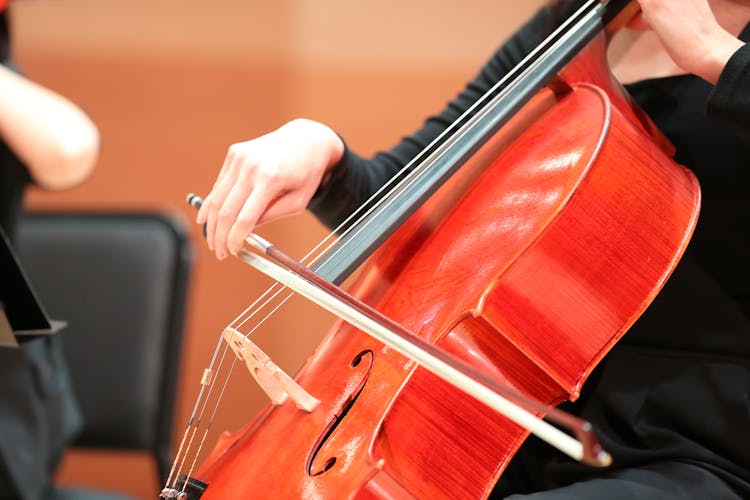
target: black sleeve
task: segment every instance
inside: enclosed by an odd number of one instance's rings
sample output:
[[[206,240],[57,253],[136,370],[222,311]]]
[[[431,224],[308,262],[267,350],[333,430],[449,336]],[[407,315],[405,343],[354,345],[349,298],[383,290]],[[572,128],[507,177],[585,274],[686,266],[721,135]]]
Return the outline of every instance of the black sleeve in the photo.
[[[4,60],[9,58],[10,54],[9,31],[7,15],[6,14],[7,10],[2,10],[0,7],[0,60]]]
[[[28,171],[21,162],[12,152],[0,138],[0,225],[10,240],[14,240],[17,220],[21,213],[23,196],[26,186],[32,183]]]
[[[730,58],[710,96],[707,108],[709,115],[737,125],[750,131],[750,46],[746,43]]]
[[[14,241],[16,222],[21,212],[23,196],[26,186],[32,183],[30,174],[25,166],[21,161],[9,148],[2,137],[0,137],[0,225],[10,240]],[[5,10],[0,10],[0,64],[12,70],[17,71],[8,58],[10,54],[10,46],[8,34],[8,24]]]
[[[363,158],[347,147],[340,162],[335,166],[332,176],[325,185],[321,187],[307,206],[324,224],[333,229],[392,177],[506,74],[548,34],[553,26],[553,14],[549,7],[542,10],[522,27],[518,32],[499,48],[471,82],[437,115],[428,118],[420,129],[407,136],[389,150],[378,153],[371,158]]]

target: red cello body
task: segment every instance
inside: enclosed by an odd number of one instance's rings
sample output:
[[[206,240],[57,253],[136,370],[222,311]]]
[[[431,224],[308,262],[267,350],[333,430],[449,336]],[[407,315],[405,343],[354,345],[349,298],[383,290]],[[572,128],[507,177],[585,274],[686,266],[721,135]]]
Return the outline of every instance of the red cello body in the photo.
[[[693,174],[671,161],[666,144],[609,75],[604,59],[605,42],[601,36],[582,52],[455,175],[364,264],[350,292],[421,337],[519,391],[551,405],[576,398],[589,373],[650,303],[672,271],[688,242],[698,214],[699,190]],[[346,323],[338,322],[296,376],[297,382],[322,402],[310,414],[289,403],[268,407],[234,435],[225,434],[195,477],[209,485],[201,498],[433,498],[486,498],[528,432]]]

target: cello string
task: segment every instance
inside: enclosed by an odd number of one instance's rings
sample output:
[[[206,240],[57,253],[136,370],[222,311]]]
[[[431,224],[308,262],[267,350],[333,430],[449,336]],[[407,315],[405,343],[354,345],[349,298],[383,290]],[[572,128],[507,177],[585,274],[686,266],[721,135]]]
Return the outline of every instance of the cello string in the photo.
[[[388,181],[311,250],[300,262],[309,266],[311,256],[318,253],[312,260],[312,264],[324,257],[324,262],[329,262],[337,256],[338,249],[333,247],[342,237],[353,232],[355,237],[366,229],[367,220],[362,224],[357,223],[376,210],[382,210],[399,201],[382,195],[397,183],[401,186],[410,187],[422,176],[429,172],[429,167],[433,165],[434,159],[428,162],[430,156],[440,156],[440,153],[455,143],[457,139],[464,136],[478,116],[488,113],[487,104],[512,88],[513,82],[521,73],[539,65],[541,60],[540,54],[561,36],[563,32],[592,6],[599,4],[602,0],[588,0],[571,16],[566,20],[481,97],[403,167]],[[253,306],[252,305],[230,323],[235,322]],[[329,251],[318,252],[324,244]],[[332,239],[330,243],[325,243]]]
[[[172,469],[175,469],[177,462],[181,463],[174,472],[174,476],[171,472],[169,477],[175,481],[179,479],[185,460],[189,455],[195,433],[200,429],[208,402],[209,402],[216,382],[223,376],[221,368],[224,362],[228,348],[226,342],[219,361],[218,369],[209,375],[210,379],[207,384],[201,384],[201,388],[198,400],[195,405],[193,412],[185,432],[185,436],[190,433],[191,437],[183,453],[178,452],[175,458]],[[232,373],[237,360],[236,356],[227,372],[224,383],[225,388]],[[206,426],[210,427],[211,419]],[[183,438],[184,443],[185,437]]]
[[[200,442],[193,457],[190,467],[186,475],[186,478],[191,476],[195,468],[199,456],[204,446],[206,439],[216,415],[219,406],[218,402],[214,407],[211,415],[207,423]],[[227,375],[222,386],[221,390],[217,396],[217,401],[221,400],[227,388],[235,365],[237,361],[237,357],[235,357],[233,361],[232,366]],[[187,485],[187,481],[185,481],[182,492],[184,492]]]
[[[204,377],[208,374],[209,380],[205,383],[201,382],[199,393],[188,420],[182,439],[171,468],[166,484],[167,487],[171,486],[172,480],[177,481],[181,467],[178,470],[177,465],[180,460],[183,450],[185,440],[191,428],[196,427],[200,425],[200,417],[196,420],[197,415],[202,402],[204,398],[209,398],[211,389],[215,380],[218,375],[214,372],[213,368],[222,346],[219,341],[214,350],[208,369],[204,373]],[[222,353],[219,365],[220,367],[226,354],[226,347]],[[185,454],[189,451],[185,449]],[[205,395],[208,391],[209,395]]]
[[[201,426],[206,409],[210,400],[216,382],[223,378],[223,387],[226,388],[237,361],[236,355],[225,376],[222,369],[229,346],[220,335],[214,354],[208,368],[209,380],[206,384],[202,384],[199,393],[176,456],[167,483],[168,488],[174,486],[173,481],[177,481],[180,476],[185,460],[191,451],[194,435]],[[206,424],[206,433],[211,425],[224,393],[224,388],[217,397],[210,418]],[[249,308],[253,308],[274,288],[272,287],[263,294],[257,298]],[[191,438],[187,444],[187,448],[183,448],[187,434],[191,434]],[[215,366],[219,351],[222,352],[217,368]],[[266,300],[255,312],[260,311],[263,305],[267,304],[270,299]],[[275,293],[277,294],[283,291],[283,287]],[[201,452],[200,448],[196,452],[196,456]],[[263,322],[262,321],[256,326],[256,330]],[[274,286],[279,289],[278,284]],[[177,467],[178,461],[180,465]]]
[[[611,459],[590,432],[590,424],[570,416],[556,421],[575,433],[579,439],[574,438],[545,422],[531,412],[537,411],[553,416],[557,411],[540,402],[528,399],[519,392],[504,388],[491,378],[481,374],[462,361],[406,330],[398,324],[336,286],[308,270],[266,241],[256,235],[252,235],[246,240],[253,249],[261,251],[261,256],[243,248],[238,255],[240,259],[267,275],[272,276],[345,321],[363,331],[429,371],[507,417],[573,458],[580,460],[590,459],[592,464],[604,465]],[[511,402],[508,397],[525,402],[524,406]]]
[[[209,371],[212,375],[209,383],[201,386],[200,392],[174,462],[167,485],[173,486],[172,482],[179,478],[186,459],[190,454],[196,432],[200,429],[216,383],[223,378],[222,389],[216,397],[216,401],[211,411],[211,416],[206,422],[206,426],[201,443],[195,453],[193,464],[202,450],[202,445],[205,441],[205,437],[215,419],[219,406],[237,362],[238,358],[234,356],[233,362],[225,374],[222,368],[225,358],[230,346],[220,337],[219,343],[215,352],[214,358],[209,366]],[[248,309],[252,309],[268,295],[274,288],[278,289],[254,310],[252,314],[256,314],[276,296],[287,288],[276,283],[253,302]],[[252,331],[249,332],[244,336],[248,337],[282,306],[283,302],[278,305],[256,324]],[[218,367],[214,368],[217,353],[223,344],[222,355],[219,359]],[[186,448],[183,447],[187,434],[191,436]],[[293,294],[289,293],[284,300],[285,301]],[[175,467],[179,461],[179,467]]]
[[[387,182],[341,223],[334,231],[324,238],[303,258],[301,262],[317,262],[321,260],[328,262],[336,258],[340,250],[334,246],[343,237],[351,234],[355,237],[364,232],[367,228],[369,221],[360,222],[368,215],[377,211],[383,211],[398,201],[394,198],[382,195],[396,185],[409,187],[427,173],[434,160],[428,160],[453,145],[458,137],[462,137],[471,126],[473,117],[481,116],[482,110],[489,101],[495,98],[496,93],[510,87],[509,81],[525,70],[527,65],[537,59],[546,46],[574,21],[582,12],[596,4],[605,3],[598,0],[588,0],[583,6],[523,59],[457,119],[432,141]],[[250,311],[255,305],[251,305],[230,322],[230,325],[238,323],[242,327],[257,314],[258,310]],[[256,331],[266,320],[283,306],[294,293],[290,293],[263,318],[245,337]],[[224,393],[223,389],[217,398],[216,406],[206,427],[210,427]],[[271,291],[271,297],[259,307],[264,307],[279,294]],[[202,388],[195,406],[197,408],[203,392]],[[217,345],[217,351],[222,342],[221,338]],[[271,287],[261,297],[270,293]],[[214,365],[215,355],[209,367]],[[211,389],[205,399],[210,398]]]
[[[195,433],[201,426],[202,421],[216,382],[223,378],[222,390],[218,394],[209,419],[206,423],[205,436],[214,420],[219,406],[238,359],[236,355],[225,376],[222,368],[229,346],[220,336],[219,343],[209,367],[210,379],[209,384],[201,385],[201,389],[183,438],[172,468],[174,470],[179,459],[180,464],[175,473],[171,472],[168,481],[168,487],[172,478],[177,479],[182,471],[185,460],[190,453]],[[260,327],[267,318],[282,305],[280,304],[258,323],[253,330],[244,336],[248,337],[256,329]],[[188,446],[184,450],[184,457],[182,456],[184,439],[192,426],[193,430]],[[216,354],[223,344],[223,348],[218,367],[214,369]],[[275,287],[280,289],[275,292],[274,296],[282,292],[287,287],[280,287],[276,282]],[[262,300],[272,288],[256,299],[255,304]],[[194,454],[196,458],[202,450],[202,443]],[[270,299],[266,300],[255,312],[260,311],[263,305],[267,304]],[[205,442],[205,437],[201,438],[201,443]]]
[[[352,240],[365,232],[377,217],[364,219],[372,213],[384,213],[391,207],[399,203],[400,199],[396,196],[381,196],[385,189],[389,190],[396,185],[401,193],[426,178],[431,171],[431,167],[451,148],[470,131],[479,120],[493,111],[489,105],[500,100],[520,86],[518,75],[539,68],[544,59],[538,55],[549,47],[561,45],[565,46],[572,34],[564,31],[573,23],[586,21],[602,11],[589,10],[600,3],[596,0],[591,0],[582,6],[542,43],[530,53],[459,117],[421,151],[379,190],[337,228],[334,232],[339,233],[341,228],[350,224],[354,217],[358,217],[353,225],[348,226],[353,232]],[[326,255],[326,262],[333,261],[344,248],[339,246]],[[373,207],[362,214],[362,209],[369,206]]]

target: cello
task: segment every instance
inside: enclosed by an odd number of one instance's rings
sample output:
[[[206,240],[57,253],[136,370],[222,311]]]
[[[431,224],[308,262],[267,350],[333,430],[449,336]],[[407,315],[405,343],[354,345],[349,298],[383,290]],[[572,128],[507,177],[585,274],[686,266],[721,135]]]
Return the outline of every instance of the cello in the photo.
[[[531,410],[540,417],[560,402],[576,399],[588,375],[658,293],[685,249],[697,218],[700,194],[695,177],[670,159],[670,146],[611,76],[605,62],[606,37],[632,10],[628,2],[590,0],[417,158],[418,164],[348,228],[312,268],[322,287],[339,283],[356,268],[357,276],[343,299],[369,305],[363,314],[420,339],[424,347],[459,360],[459,370],[468,365],[482,377],[542,403]],[[224,435],[204,464],[196,470],[188,454],[200,441],[207,399],[218,385],[215,370],[208,371],[162,498],[274,497],[279,498],[485,498],[530,430],[427,369],[423,361],[406,356],[349,319],[337,322],[291,383],[285,380],[278,398],[238,432]],[[251,366],[269,365],[236,326],[245,320],[232,322],[220,341]],[[267,372],[257,371],[262,386],[275,387]],[[275,250],[261,241],[261,252]]]

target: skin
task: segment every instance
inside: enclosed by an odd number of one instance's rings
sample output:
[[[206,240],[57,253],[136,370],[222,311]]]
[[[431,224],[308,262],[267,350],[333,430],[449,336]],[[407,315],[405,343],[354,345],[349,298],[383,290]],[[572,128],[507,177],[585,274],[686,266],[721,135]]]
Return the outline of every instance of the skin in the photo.
[[[255,226],[303,210],[320,184],[340,159],[344,149],[341,139],[327,126],[310,120],[295,120],[264,136],[231,146],[212,189],[197,216],[197,224],[206,224],[206,242],[220,260],[235,254]],[[746,0],[638,0],[642,11],[630,25],[630,29],[648,32],[648,36],[640,37],[618,62],[619,70],[633,79],[679,72],[695,74],[714,84],[730,57],[744,44],[736,36],[750,20],[750,3]]]
[[[235,254],[255,226],[283,216],[303,211],[328,171],[340,160],[344,150],[343,142],[330,128],[320,123],[304,119],[297,119],[287,123],[275,131],[252,140],[235,144],[230,147],[212,191],[205,199],[196,219],[199,224],[206,224],[206,237],[209,248],[213,250],[219,259],[225,258],[229,252]]]
[[[80,108],[62,96],[29,80],[5,67],[0,65],[0,135],[9,147],[27,167],[34,182],[42,188],[53,190],[69,188],[79,183],[91,173],[98,158],[99,150],[99,135],[97,127]]]
[[[645,32],[632,45],[632,49],[637,56],[625,60],[635,73],[642,67],[653,68],[653,72],[689,73],[697,75],[714,85],[728,60],[744,43],[736,38],[750,19],[750,2],[733,0],[639,0],[642,11],[630,24],[631,29]],[[657,64],[664,68],[660,71]]]

